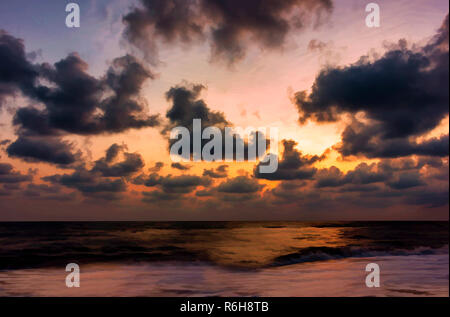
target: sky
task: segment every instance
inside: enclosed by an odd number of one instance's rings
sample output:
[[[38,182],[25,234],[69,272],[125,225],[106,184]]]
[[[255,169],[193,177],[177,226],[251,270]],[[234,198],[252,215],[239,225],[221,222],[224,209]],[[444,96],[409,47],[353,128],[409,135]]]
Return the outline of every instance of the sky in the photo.
[[[448,144],[449,118],[448,85],[448,1],[376,1],[380,9],[380,27],[366,27],[366,1],[297,0],[275,1],[196,0],[74,1],[80,8],[80,28],[69,28],[65,26],[67,1],[28,1],[0,2],[0,221],[79,220],[448,220]],[[169,154],[171,128],[182,125],[192,130],[191,121],[200,117],[204,126],[265,127],[278,128],[278,170],[270,174],[258,173],[259,162],[173,162]]]

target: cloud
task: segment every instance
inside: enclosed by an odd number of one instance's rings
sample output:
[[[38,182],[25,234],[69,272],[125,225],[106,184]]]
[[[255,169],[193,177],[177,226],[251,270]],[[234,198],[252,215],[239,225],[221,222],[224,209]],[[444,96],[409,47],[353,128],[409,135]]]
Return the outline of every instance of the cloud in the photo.
[[[142,192],[144,202],[154,203],[159,201],[166,202],[189,198],[192,203],[202,203],[198,198],[208,198],[215,201],[220,200],[222,201],[235,202],[250,200],[256,198],[258,193],[264,186],[255,179],[247,176],[240,176],[226,180],[214,187],[210,186],[213,184],[210,177],[206,177],[191,175],[171,176],[173,175],[164,176],[160,176],[155,173],[150,175],[141,175],[132,180],[134,184],[158,188],[152,191],[146,191]],[[194,196],[188,195],[196,191]]]
[[[164,163],[162,162],[156,162],[154,166],[148,169],[150,173],[151,172],[159,172],[161,170],[164,165]]]
[[[443,191],[439,191],[421,190],[413,192],[405,198],[405,203],[411,205],[426,206],[430,208],[434,208],[444,206],[448,206],[449,202],[449,193],[448,189]]]
[[[43,110],[30,106],[18,109],[14,120],[14,124],[28,133],[43,135],[54,134],[65,132],[84,135],[104,133],[114,133],[136,128],[152,127],[158,124],[157,116],[147,116],[145,104],[141,101],[139,96],[142,86],[146,80],[152,79],[156,76],[131,55],[115,58],[104,76],[99,79],[87,74],[88,64],[80,58],[77,53],[73,53],[52,65],[47,63],[39,64],[33,64],[27,60],[23,41],[8,34],[4,31],[0,31],[0,82],[1,92],[10,91],[19,91],[34,101],[43,105]],[[49,82],[48,86],[42,83]]]
[[[85,135],[91,135],[105,133],[116,133],[125,131],[129,129],[138,129],[148,127],[153,127],[159,124],[158,117],[146,115],[146,105],[140,100],[139,95],[143,82],[155,76],[133,57],[128,55],[115,59],[104,77],[100,79],[95,78],[87,73],[88,66],[77,54],[73,53],[53,66],[46,64],[39,65],[40,77],[50,82],[52,86],[33,85],[33,92],[27,95],[45,106],[41,111],[33,106],[19,108],[16,112],[13,122],[22,134],[55,135],[66,133]]]
[[[20,193],[21,196],[33,199],[56,201],[61,201],[65,202],[72,201],[76,199],[76,192],[73,191],[68,193],[62,192],[60,184],[59,186],[58,184],[54,185],[40,184],[29,183],[25,190]]]
[[[19,90],[30,94],[34,89],[34,82],[38,75],[36,67],[27,61],[23,41],[16,38],[10,35],[5,31],[0,29],[0,110],[6,97],[14,95]]]
[[[227,120],[223,112],[211,110],[204,100],[200,99],[200,95],[205,86],[197,84],[186,83],[170,88],[166,93],[167,100],[172,104],[166,114],[169,122],[162,132],[166,137],[171,129],[179,126],[187,128],[190,132],[190,147],[191,155],[194,151],[193,144],[193,119],[201,119],[201,129],[208,127],[216,127],[221,130],[222,157],[225,158],[225,139],[227,134],[232,137],[235,143],[240,142],[244,142],[244,159],[248,159],[248,150],[249,142],[255,142],[258,136],[258,142],[264,141],[264,135],[259,131],[251,133],[250,140],[243,140],[241,136],[236,134],[232,136],[228,134],[232,133],[225,130],[226,127],[232,127],[232,123]],[[201,139],[201,148],[210,141],[209,139]],[[178,140],[172,138],[169,142],[169,147]],[[236,158],[236,148],[234,145],[233,150],[233,157]],[[269,144],[269,140],[266,140],[266,150]]]
[[[12,165],[8,163],[0,163],[0,183],[7,184],[15,184],[33,180],[32,179],[32,175],[30,174],[22,174],[22,173],[18,171],[14,171],[14,169]]]
[[[85,164],[80,164],[74,167],[74,171],[70,174],[58,174],[42,177],[43,180],[52,184],[65,186],[65,187],[77,189],[85,195],[95,198],[108,199],[116,199],[120,198],[119,193],[124,193],[127,189],[127,180],[136,173],[142,170],[144,166],[144,162],[140,153],[132,153],[126,152],[127,148],[126,144],[119,145],[115,143],[110,146],[105,152],[105,156],[95,161],[92,168],[88,169]],[[120,156],[124,157],[120,161]]]
[[[212,190],[208,190],[202,189],[204,190],[197,190],[195,194],[198,197],[212,197],[214,193]]]
[[[15,191],[16,190],[21,189],[21,182],[6,182],[8,183],[3,183],[3,188],[7,190]]]
[[[61,190],[61,186],[57,185],[52,185],[50,186],[46,184],[37,184],[31,183],[27,185],[27,190],[31,191],[48,193],[51,194],[55,194],[60,192]]]
[[[177,200],[181,198],[181,196],[177,194],[164,192],[159,190],[156,190],[152,191],[146,191],[142,192],[143,197],[142,201],[144,202],[153,203],[157,203],[163,201],[172,201]]]
[[[215,169],[204,169],[203,174],[203,176],[207,176],[213,178],[224,178],[228,176],[228,166],[226,165],[221,165]]]
[[[117,144],[113,144],[107,149],[105,157],[95,161],[94,166],[91,171],[95,173],[96,172],[100,172],[101,175],[105,177],[124,177],[129,176],[139,171],[141,171],[145,164],[142,157],[139,153],[132,153],[124,152],[125,146],[121,146]],[[120,152],[123,152],[124,160],[113,164],[111,163],[116,159]]]
[[[144,185],[148,187],[154,187],[156,186],[160,188],[166,193],[175,193],[184,194],[192,192],[199,186],[208,187],[211,183],[211,179],[207,177],[203,177],[194,175],[186,175],[174,176],[170,175],[166,176],[160,176],[155,173],[151,173],[153,174],[147,175],[142,174],[138,176],[132,180],[132,183],[138,185]]]
[[[206,87],[198,84],[191,84],[187,83],[184,85],[180,85],[170,88],[166,93],[167,100],[173,104],[167,112],[166,116],[169,120],[171,127],[180,126],[192,128],[193,119],[201,119],[204,126],[218,126],[223,127],[230,124],[225,118],[224,114],[221,112],[211,110],[203,100],[199,98],[202,90]]]
[[[416,141],[406,137],[398,138],[385,138],[381,137],[382,131],[382,126],[375,124],[364,124],[355,120],[354,122],[346,127],[342,134],[342,142],[333,147],[344,156],[356,155],[364,155],[370,158],[390,158],[403,157],[411,155],[425,155],[443,157],[449,155],[449,135],[443,135],[438,138],[430,138],[419,143]]]
[[[310,94],[305,91],[297,92],[294,99],[300,115],[299,120],[302,125],[309,120],[320,122],[333,122],[339,120],[342,114],[355,115],[363,111],[366,117],[365,122],[356,121],[343,132],[343,144],[336,148],[344,155],[362,154],[372,157],[396,157],[414,154],[448,156],[448,136],[422,143],[418,143],[412,139],[427,133],[437,126],[448,113],[449,96],[448,91],[449,79],[448,68],[448,42],[443,41],[448,35],[448,15],[438,34],[425,47],[408,49],[404,40],[397,46],[388,51],[380,58],[372,61],[365,55],[356,63],[345,67],[328,67],[322,70],[316,78]]]
[[[433,161],[420,161],[415,162],[410,159],[402,159],[394,162],[390,161],[369,164],[365,163],[358,164],[354,169],[344,173],[338,168],[334,166],[318,170],[315,176],[315,187],[319,188],[330,187],[339,187],[350,184],[357,186],[362,186],[377,183],[384,183],[395,189],[404,189],[424,184],[420,179],[419,170],[426,165],[433,164]],[[357,187],[348,186],[345,191],[350,191],[353,187],[355,192]],[[362,190],[374,189],[377,187],[368,187]]]
[[[260,184],[256,179],[245,176],[237,176],[219,184],[217,188],[217,192],[232,194],[249,194],[257,192],[265,186]]]
[[[340,169],[334,166],[329,167],[331,168],[323,169],[319,170],[319,171],[316,176],[316,186],[320,188],[323,187],[337,187],[346,184],[346,180],[344,179],[344,175],[340,170]]]
[[[423,185],[426,184],[422,181],[420,173],[419,174],[416,170],[415,172],[409,172],[400,174],[393,180],[388,183],[389,186],[394,189],[405,189]]]
[[[194,192],[198,188],[208,188],[213,183],[209,177],[205,177],[193,175],[185,175],[175,176],[169,175],[165,176],[161,176],[156,173],[153,173],[149,175],[142,174],[132,179],[131,182],[136,185],[143,185],[147,187],[154,187],[157,189],[150,191],[142,191],[143,196],[142,201],[148,203],[170,203],[181,199],[185,199],[187,194]],[[197,191],[196,196],[203,196],[199,194],[197,195],[198,191]],[[204,189],[205,193],[206,189]]]
[[[308,51],[314,52],[316,51],[323,52],[324,50],[329,48],[330,44],[316,39],[311,39],[307,47]]]
[[[122,132],[131,129],[139,129],[159,125],[159,115],[147,115],[147,104],[140,95],[143,84],[149,79],[154,79],[155,75],[132,56],[127,55],[114,59],[104,76],[96,78],[88,74],[88,64],[75,53],[70,54],[53,65],[46,63],[34,64],[27,60],[23,41],[8,34],[4,31],[0,31],[0,104],[6,97],[20,92],[31,100],[30,105],[18,108],[15,113],[13,123],[19,137],[8,148],[9,155],[33,161],[42,161],[61,165],[70,164],[76,159],[76,154],[71,153],[69,144],[57,138],[68,134],[91,135]],[[52,136],[48,140],[44,140],[44,136]]]
[[[277,186],[270,191],[275,197],[276,199],[280,199],[286,201],[290,201],[292,202],[298,199],[299,195],[298,194],[298,190],[306,186],[307,182],[303,180],[291,180],[287,181],[284,181],[280,182]]]
[[[121,145],[114,143],[106,150],[106,154],[103,160],[104,162],[109,163],[116,159],[120,152],[121,152],[127,149],[126,145]]]
[[[437,208],[448,204],[448,193],[444,193],[446,188],[448,192],[448,160],[434,157],[416,157],[414,158],[382,159],[377,163],[361,163],[351,170],[344,172],[334,166],[318,170],[312,179],[306,180],[286,180],[279,183],[275,188],[265,191],[263,198],[266,204],[289,206],[298,206],[309,212],[328,210],[343,210],[357,206],[361,208],[389,208],[395,206],[413,205],[425,208]]]
[[[380,168],[380,164],[374,164],[361,163],[356,166],[354,170],[348,171],[344,179],[347,183],[350,183],[358,185],[364,185],[369,184],[386,181],[391,176],[384,169]]]
[[[172,168],[184,171],[189,170],[192,166],[187,165],[183,165],[183,164],[176,162],[178,163],[172,163],[171,166]]]
[[[315,176],[316,183],[315,186],[319,188],[328,187],[338,187],[349,184],[361,186],[374,183],[378,183],[386,181],[392,176],[374,163],[369,165],[366,163],[360,163],[354,170],[350,170],[345,174],[338,168],[334,166],[327,168],[318,170]]]
[[[127,187],[125,181],[121,178],[117,179],[103,178],[92,172],[81,167],[79,167],[71,174],[58,174],[50,176],[46,176],[42,178],[45,181],[54,184],[59,184],[70,188],[74,188],[87,195],[99,193],[118,193],[125,192]]]
[[[81,155],[79,152],[73,154],[73,144],[62,140],[58,137],[25,136],[19,136],[19,138],[17,139],[6,148],[6,151],[10,157],[15,157],[20,158],[28,162],[47,162],[63,166],[72,164],[76,162],[80,159]]]
[[[261,163],[258,163],[254,170],[255,177],[271,180],[282,180],[305,179],[311,179],[314,175],[317,169],[310,166],[315,163],[322,160],[326,157],[326,153],[320,156],[316,155],[304,155],[295,148],[297,142],[286,139],[282,141],[284,149],[281,159],[278,162],[278,169],[273,173],[259,173],[259,167]]]
[[[181,43],[187,45],[207,41],[210,47],[212,60],[217,61],[223,61],[230,65],[244,58],[249,47],[255,46],[261,49],[279,49],[283,47],[291,33],[298,32],[310,24],[316,26],[323,22],[323,17],[332,11],[331,1],[327,0],[314,1],[306,0],[250,0],[246,1],[230,0],[140,0],[141,6],[135,8],[123,18],[126,28],[124,36],[130,43],[141,50],[149,61],[158,63],[158,48],[161,43],[169,44]]]

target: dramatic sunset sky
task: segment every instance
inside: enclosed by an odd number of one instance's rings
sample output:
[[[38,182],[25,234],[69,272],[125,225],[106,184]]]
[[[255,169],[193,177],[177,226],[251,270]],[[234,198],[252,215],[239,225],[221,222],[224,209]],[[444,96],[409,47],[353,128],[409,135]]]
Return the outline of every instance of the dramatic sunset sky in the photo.
[[[382,22],[380,28],[368,28],[365,23],[367,1],[295,0],[135,0],[78,0],[81,11],[81,28],[67,28],[65,6],[69,1],[18,0],[0,2],[0,221],[17,220],[407,220],[448,219],[449,187],[449,85],[448,0],[379,1]],[[275,127],[279,129],[279,168],[274,174],[258,174],[255,162],[193,162],[173,164],[169,155],[168,129],[188,123],[199,117],[206,126]]]

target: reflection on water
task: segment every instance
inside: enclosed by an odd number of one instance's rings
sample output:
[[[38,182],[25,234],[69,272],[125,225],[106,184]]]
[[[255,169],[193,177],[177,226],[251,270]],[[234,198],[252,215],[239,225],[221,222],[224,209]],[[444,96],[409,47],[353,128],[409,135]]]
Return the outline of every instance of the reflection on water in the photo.
[[[116,222],[112,223],[0,223],[0,296],[294,296],[448,296],[448,222],[362,222],[318,223],[290,222],[265,223],[251,222],[189,222],[161,223],[139,222]],[[365,265],[372,261],[381,266],[381,289],[370,289],[365,286]],[[81,266],[81,289],[67,288],[65,284],[65,265],[73,261]]]
[[[234,270],[201,263],[195,264],[168,263],[138,264],[123,265],[119,264],[96,264],[88,265],[81,270],[81,288],[67,288],[64,282],[66,273],[61,269],[30,269],[4,272],[0,272],[0,295],[5,296],[448,296],[448,255],[428,255],[426,256],[406,256],[348,259],[306,263],[254,270]],[[379,263],[381,271],[381,288],[366,288],[365,283],[365,265],[371,262]]]
[[[135,232],[126,230],[116,233],[125,241],[145,241],[163,244],[170,241],[172,248],[182,248],[192,254],[199,254],[201,259],[208,259],[217,264],[229,266],[250,267],[257,267],[269,265],[274,258],[301,249],[312,247],[338,247],[347,245],[350,240],[342,236],[344,228],[291,227],[265,226],[263,231],[261,227],[243,226],[224,229],[180,230],[167,230],[149,229]]]

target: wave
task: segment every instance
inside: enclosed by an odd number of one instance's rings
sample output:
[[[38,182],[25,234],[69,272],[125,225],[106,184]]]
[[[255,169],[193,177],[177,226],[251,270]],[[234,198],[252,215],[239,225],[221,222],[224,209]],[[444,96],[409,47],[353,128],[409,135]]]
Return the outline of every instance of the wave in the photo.
[[[412,249],[378,249],[363,247],[343,246],[345,247],[310,247],[302,249],[296,252],[276,257],[269,266],[283,266],[301,263],[322,261],[349,258],[362,258],[369,257],[392,256],[432,255],[437,254],[448,254],[448,245],[439,248],[423,247],[419,247]]]

